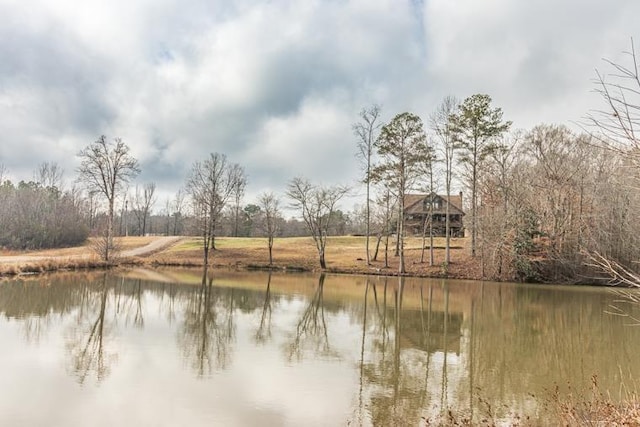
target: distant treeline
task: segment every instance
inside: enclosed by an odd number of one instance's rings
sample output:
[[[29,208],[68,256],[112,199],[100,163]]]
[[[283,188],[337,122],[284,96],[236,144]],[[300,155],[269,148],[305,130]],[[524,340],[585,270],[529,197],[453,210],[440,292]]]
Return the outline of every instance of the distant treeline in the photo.
[[[82,200],[78,198],[71,192],[62,193],[56,186],[47,187],[35,182],[21,182],[16,185],[7,180],[0,185],[0,246],[15,249],[38,249],[70,246],[80,244],[86,240],[89,234],[89,229],[82,215]]]
[[[68,190],[60,190],[58,186],[64,187],[60,179],[55,185],[50,185],[37,179],[29,182],[21,181],[15,185],[10,179],[0,183],[0,249],[27,250],[66,247],[83,244],[89,236],[100,236],[106,226],[106,218],[103,203],[96,197],[74,187]],[[146,214],[135,208],[125,209],[124,201],[120,200],[115,219],[115,236],[154,234],[163,235],[199,235],[199,229],[187,206],[171,209],[175,206],[169,203],[162,209],[157,209],[154,214],[151,210]],[[260,207],[254,204],[247,204],[240,208],[238,215],[230,206],[218,219],[218,236],[256,237],[264,235],[260,225],[262,215]],[[362,232],[362,225],[352,221],[346,213],[338,211],[334,213],[335,222],[329,234],[338,235]],[[285,219],[280,217],[278,237],[309,235],[303,223],[295,219]]]

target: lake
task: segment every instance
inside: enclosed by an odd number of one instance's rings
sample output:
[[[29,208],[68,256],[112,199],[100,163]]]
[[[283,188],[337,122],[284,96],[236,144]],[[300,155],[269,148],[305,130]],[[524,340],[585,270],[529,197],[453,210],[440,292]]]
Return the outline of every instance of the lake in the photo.
[[[617,398],[635,390],[635,380],[640,377],[640,329],[634,326],[640,310],[609,289],[443,280],[352,276],[215,271],[203,284],[200,271],[186,269],[140,270],[111,273],[67,273],[0,281],[0,425],[171,425],[272,426],[419,425],[450,408],[476,421],[490,414],[498,421],[508,421],[514,414],[542,421],[548,414],[544,411],[557,385],[561,396],[571,390],[588,390],[595,375],[600,388]]]

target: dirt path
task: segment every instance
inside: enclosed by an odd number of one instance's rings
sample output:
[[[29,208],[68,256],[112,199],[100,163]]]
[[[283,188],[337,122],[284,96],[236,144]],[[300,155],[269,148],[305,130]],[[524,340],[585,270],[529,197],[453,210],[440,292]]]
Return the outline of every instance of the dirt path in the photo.
[[[0,264],[22,264],[50,260],[84,259],[92,257],[94,255],[85,253],[83,254],[74,254],[58,256],[34,255],[0,256]],[[119,256],[126,257],[144,256],[165,248],[174,244],[181,240],[183,237],[175,236],[169,236],[167,237],[158,237],[151,242],[144,246],[139,247],[123,251]]]
[[[177,236],[170,236],[166,237],[159,237],[147,245],[140,247],[121,252],[121,256],[126,257],[142,256],[150,254],[157,251],[168,247],[176,243],[182,239],[181,237]]]

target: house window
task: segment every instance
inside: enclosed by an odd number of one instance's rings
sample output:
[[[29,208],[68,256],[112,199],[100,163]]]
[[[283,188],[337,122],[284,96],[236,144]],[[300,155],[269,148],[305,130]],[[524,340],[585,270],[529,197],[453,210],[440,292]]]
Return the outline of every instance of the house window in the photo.
[[[428,211],[432,205],[434,210],[438,210],[442,208],[442,204],[440,199],[435,197],[434,197],[430,199],[425,198],[423,203],[424,211]]]

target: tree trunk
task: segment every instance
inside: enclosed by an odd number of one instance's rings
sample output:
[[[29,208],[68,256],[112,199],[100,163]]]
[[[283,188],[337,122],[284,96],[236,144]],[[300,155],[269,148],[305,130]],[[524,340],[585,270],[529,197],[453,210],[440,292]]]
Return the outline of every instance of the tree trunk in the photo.
[[[472,186],[471,190],[472,194],[472,211],[471,226],[472,230],[471,243],[471,256],[475,258],[476,254],[477,223],[477,154],[475,150],[473,154],[472,177]]]
[[[111,254],[111,250],[113,247],[113,232],[114,210],[114,199],[113,197],[109,199],[109,205],[108,220],[106,242],[104,256],[104,261],[110,261]]]
[[[369,250],[370,230],[370,181],[369,172],[371,167],[370,164],[370,155],[368,161],[367,179],[367,183],[366,196],[367,198],[366,207],[366,257],[368,267],[371,263]]]
[[[434,257],[434,239],[433,230],[433,226],[431,223],[430,228],[430,266],[434,266],[435,262]]]
[[[447,182],[447,188],[446,190],[447,194],[447,198],[445,210],[445,264],[448,265],[450,264],[450,233],[451,235],[450,228],[450,203],[449,201],[451,196],[450,193],[450,184],[451,183]]]
[[[404,220],[399,220],[399,229],[397,235],[397,246],[399,249],[399,271],[398,269],[399,274],[404,274],[406,270],[405,269],[404,245]],[[400,214],[403,215],[403,210],[402,208]]]
[[[209,249],[208,245],[204,247],[203,252],[203,261],[205,269],[208,267],[209,263]]]
[[[385,246],[385,268],[387,268],[389,267],[388,258],[389,238],[389,234],[387,231],[386,235]]]
[[[421,254],[420,263],[424,263],[425,246],[426,242],[426,237],[427,219],[423,220],[423,224],[421,236]]]
[[[319,259],[320,265],[322,270],[325,270],[326,268],[325,254],[323,250],[319,252]]]
[[[382,237],[382,233],[379,233],[377,236],[376,246],[374,254],[372,259],[373,261],[377,261],[378,251],[379,253],[379,248]]]
[[[396,237],[397,235],[396,241],[394,257],[395,256],[397,257],[400,256],[400,237],[399,230],[400,232],[401,225],[403,222],[401,215],[401,209],[399,206],[398,211],[399,214],[396,226]]]

